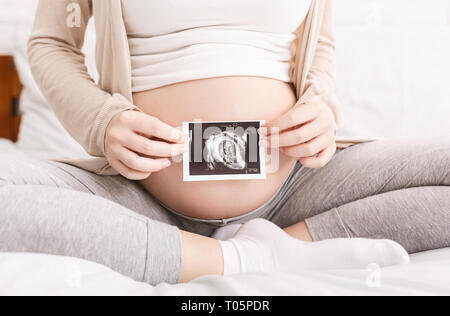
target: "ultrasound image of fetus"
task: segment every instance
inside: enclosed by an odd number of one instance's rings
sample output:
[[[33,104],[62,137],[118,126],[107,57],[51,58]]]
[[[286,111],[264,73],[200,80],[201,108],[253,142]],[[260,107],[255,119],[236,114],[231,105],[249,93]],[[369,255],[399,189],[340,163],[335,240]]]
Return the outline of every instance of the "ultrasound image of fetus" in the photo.
[[[215,170],[224,168],[234,170],[244,170],[246,167],[246,161],[245,157],[246,155],[247,139],[246,135],[239,135],[230,131],[225,131],[218,134],[213,134],[206,140],[204,152],[205,161],[209,170]]]

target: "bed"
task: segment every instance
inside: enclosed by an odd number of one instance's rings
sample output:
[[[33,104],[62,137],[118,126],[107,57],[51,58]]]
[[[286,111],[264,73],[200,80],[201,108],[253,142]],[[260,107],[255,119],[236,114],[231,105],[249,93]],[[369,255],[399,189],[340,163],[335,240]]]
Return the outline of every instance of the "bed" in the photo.
[[[276,273],[270,274],[250,274],[227,277],[212,276],[199,278],[188,284],[170,285],[164,283],[154,287],[146,284],[135,282],[114,272],[107,268],[93,263],[71,258],[31,254],[0,254],[0,295],[136,295],[140,296],[153,295],[188,296],[253,296],[304,295],[308,296],[319,295],[359,296],[366,295],[450,295],[450,248],[412,256],[412,263],[407,266],[395,267],[379,270],[304,272],[293,274]]]
[[[438,137],[450,135],[448,120],[450,116],[450,99],[446,92],[450,74],[450,61],[447,57],[450,53],[450,27],[438,25],[426,30],[409,29],[405,30],[390,27],[376,28],[371,25],[364,28],[348,23],[337,28],[338,48],[338,65],[341,76],[338,86],[338,94],[343,102],[346,119],[339,135],[351,136],[356,135],[371,137],[414,137],[419,136]],[[380,269],[349,271],[303,272],[296,274],[250,274],[227,277],[212,276],[200,278],[188,284],[173,285],[163,284],[154,287],[128,279],[103,266],[74,258],[22,253],[0,253],[0,295],[209,295],[450,295],[450,248],[412,255],[410,265]],[[0,58],[0,139],[0,152],[16,151],[42,158],[58,156],[83,157],[87,154],[62,128],[32,79],[26,60],[25,51],[29,27],[16,28],[12,48]],[[96,78],[93,56],[95,37],[91,29],[87,36],[85,51],[91,75]],[[424,57],[431,54],[440,62],[435,63],[431,60],[424,61]],[[356,9],[363,10],[362,1],[358,0]],[[448,69],[442,75],[436,76],[438,69]],[[419,76],[411,76],[410,69],[419,72]],[[18,76],[24,87],[18,100],[21,85]],[[379,47],[392,47],[385,51]],[[439,50],[433,49],[439,44]]]

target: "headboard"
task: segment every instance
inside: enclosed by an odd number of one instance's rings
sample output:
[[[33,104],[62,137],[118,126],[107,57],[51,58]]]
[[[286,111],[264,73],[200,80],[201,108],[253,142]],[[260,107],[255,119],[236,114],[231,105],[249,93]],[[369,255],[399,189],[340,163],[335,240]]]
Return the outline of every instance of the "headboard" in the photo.
[[[22,87],[14,65],[13,57],[9,56],[0,56],[0,138],[6,138],[16,142],[20,124],[19,101],[20,94]]]

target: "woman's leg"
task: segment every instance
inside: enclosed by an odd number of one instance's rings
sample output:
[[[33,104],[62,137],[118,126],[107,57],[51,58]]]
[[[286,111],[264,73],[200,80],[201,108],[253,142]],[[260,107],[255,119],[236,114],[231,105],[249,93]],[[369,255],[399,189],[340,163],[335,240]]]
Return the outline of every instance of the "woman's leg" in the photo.
[[[174,283],[180,281],[188,281],[196,277],[209,274],[223,274],[223,260],[220,246],[217,241],[198,235],[180,232],[177,218],[154,201],[149,194],[138,185],[121,177],[102,177],[71,166],[34,159],[21,154],[12,154],[0,153],[0,251],[19,252],[33,252],[76,257],[100,263],[136,280],[156,284],[163,282]]]
[[[293,236],[305,240],[311,239],[316,241],[326,239],[344,237],[388,238],[399,242],[411,253],[450,246],[450,140],[441,140],[417,142],[405,141],[382,141],[355,146],[339,152],[329,165],[319,170],[302,169],[298,174],[290,194],[270,219],[282,227],[286,227],[286,231]]]
[[[120,176],[101,176],[67,164],[60,163],[37,159],[29,157],[22,153],[14,154],[4,153],[0,153],[0,185],[36,185],[71,190],[85,193],[106,199],[147,217],[166,223],[177,224],[176,219],[172,213],[168,212],[162,207],[137,183]]]
[[[316,247],[311,248],[288,236],[275,225],[268,222],[250,222],[245,225],[234,241],[227,246],[228,251],[223,252],[224,247],[217,240],[186,232],[180,232],[178,228],[167,224],[175,223],[176,219],[170,219],[171,214],[166,214],[155,205],[148,203],[139,194],[133,195],[140,202],[123,199],[134,190],[131,183],[123,187],[111,183],[115,179],[99,177],[75,168],[34,160],[28,160],[18,157],[6,157],[0,155],[0,223],[0,251],[17,252],[34,252],[77,257],[101,263],[125,275],[151,284],[185,282],[204,275],[224,274],[225,264],[235,272],[260,272],[274,269],[293,272],[304,269],[321,269],[331,262],[338,262],[338,266],[349,268],[375,262],[384,265],[404,263],[406,259],[397,245],[391,243],[367,241],[364,245],[348,245],[340,251],[320,257],[313,254],[321,251]],[[93,194],[99,192],[113,200],[120,200],[150,216],[142,216],[125,207]],[[262,259],[269,256],[276,267]],[[347,263],[349,256],[355,257],[355,261]],[[323,246],[336,249],[335,245],[327,244]],[[164,218],[166,223],[151,218]],[[292,249],[300,250],[292,254]]]
[[[332,238],[353,238],[358,237],[380,239],[390,239],[399,242],[410,254],[428,250],[450,247],[450,187],[421,187],[389,192],[373,196],[344,205],[306,220],[307,225],[314,240],[324,240]],[[299,226],[297,231],[303,231]]]
[[[28,252],[75,257],[103,264],[122,274],[137,280],[155,284],[161,282],[175,283],[180,270],[180,242],[179,233],[170,226],[140,216],[116,204],[100,198],[80,192],[35,185],[5,185],[0,188],[1,219],[0,234],[0,252]]]

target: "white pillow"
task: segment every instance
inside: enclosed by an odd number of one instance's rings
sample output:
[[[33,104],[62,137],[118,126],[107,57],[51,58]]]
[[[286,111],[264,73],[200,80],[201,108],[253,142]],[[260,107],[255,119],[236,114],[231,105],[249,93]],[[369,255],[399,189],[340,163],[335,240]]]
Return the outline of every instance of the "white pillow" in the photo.
[[[343,105],[344,123],[339,135],[344,136],[381,137],[438,137],[442,135],[450,135],[450,125],[448,121],[450,114],[450,95],[447,91],[450,80],[450,0],[395,0],[341,0],[336,2],[336,25],[338,71],[337,92]]]
[[[343,136],[382,137],[386,138],[399,137],[436,137],[450,134],[450,95],[447,90],[450,80],[450,27],[412,28],[408,29],[394,28],[367,28],[359,27],[337,27],[337,51],[338,69],[337,92],[343,105],[344,123],[339,135]]]

